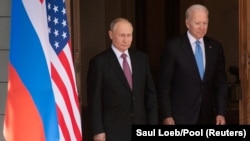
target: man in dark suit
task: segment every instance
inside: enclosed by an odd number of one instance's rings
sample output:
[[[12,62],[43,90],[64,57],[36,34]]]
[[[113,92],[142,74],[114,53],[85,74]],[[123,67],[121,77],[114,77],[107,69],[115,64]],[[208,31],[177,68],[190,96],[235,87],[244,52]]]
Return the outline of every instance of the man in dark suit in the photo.
[[[187,124],[211,124],[222,125],[226,124],[225,116],[226,108],[227,87],[226,78],[224,52],[220,43],[213,39],[205,36],[207,32],[208,24],[208,17],[209,13],[206,7],[202,5],[196,4],[189,7],[186,12],[186,26],[188,30],[186,34],[180,37],[178,37],[167,42],[166,47],[164,48],[161,65],[159,88],[159,100],[161,117],[164,125]],[[196,61],[196,44],[197,39],[201,48],[201,59]],[[200,60],[201,66],[201,71],[200,73],[197,65]]]
[[[91,130],[94,141],[131,141],[132,125],[135,124],[157,124],[158,120],[158,108],[156,91],[149,67],[148,59],[145,53],[129,49],[131,45],[133,37],[133,28],[131,23],[127,19],[121,18],[113,20],[110,26],[109,36],[112,41],[111,47],[92,58],[89,65],[87,81],[87,91],[89,114],[91,122],[90,121]],[[129,65],[129,68],[132,73],[132,82],[128,81],[123,71],[124,68],[123,63],[123,59],[121,56],[123,53],[127,55],[127,61]]]

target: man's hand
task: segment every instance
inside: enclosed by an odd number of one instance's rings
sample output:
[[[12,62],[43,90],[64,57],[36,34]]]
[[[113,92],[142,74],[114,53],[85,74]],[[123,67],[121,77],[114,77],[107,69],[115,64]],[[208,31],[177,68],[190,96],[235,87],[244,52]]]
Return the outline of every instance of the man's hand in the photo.
[[[94,137],[93,141],[105,141],[106,139],[105,135],[106,137],[105,133],[102,133],[94,135]]]
[[[216,125],[225,125],[226,123],[225,117],[221,115],[217,115],[216,118]]]
[[[175,125],[175,122],[173,118],[171,117],[167,117],[169,118],[165,118],[163,121],[163,125]]]

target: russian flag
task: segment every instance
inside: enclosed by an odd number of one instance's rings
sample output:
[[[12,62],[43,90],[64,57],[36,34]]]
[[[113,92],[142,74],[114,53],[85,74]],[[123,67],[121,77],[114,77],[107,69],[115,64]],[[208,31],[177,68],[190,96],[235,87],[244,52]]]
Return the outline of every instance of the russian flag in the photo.
[[[6,141],[82,141],[81,118],[80,116],[79,105],[71,48],[71,40],[69,34],[67,16],[65,6],[65,0],[12,0],[11,24],[10,50],[8,72],[8,91],[6,105],[6,109],[4,121],[4,129],[3,133]]]

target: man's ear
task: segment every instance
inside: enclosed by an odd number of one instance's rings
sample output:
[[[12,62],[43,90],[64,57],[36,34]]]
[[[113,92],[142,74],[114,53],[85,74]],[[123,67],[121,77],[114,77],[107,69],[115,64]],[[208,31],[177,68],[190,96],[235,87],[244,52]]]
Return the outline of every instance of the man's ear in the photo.
[[[112,39],[113,35],[111,34],[113,34],[111,30],[109,30],[109,33],[108,31],[110,39]]]

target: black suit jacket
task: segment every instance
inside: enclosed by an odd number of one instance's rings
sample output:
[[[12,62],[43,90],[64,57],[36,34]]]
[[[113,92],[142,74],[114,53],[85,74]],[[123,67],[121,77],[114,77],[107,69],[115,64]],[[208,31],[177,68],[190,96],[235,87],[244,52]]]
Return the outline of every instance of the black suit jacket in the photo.
[[[133,51],[129,50],[129,54],[131,59],[132,68],[133,86],[132,92],[121,67],[112,49],[111,48],[99,54],[90,61],[87,80],[87,88],[88,104],[90,120],[91,120],[90,125],[92,129],[92,135],[103,132],[105,132],[107,141],[127,141],[131,140],[131,128],[133,124],[157,124],[158,120],[158,111],[156,91],[149,67],[149,63],[146,54],[137,51]]]
[[[204,124],[215,124],[215,115],[224,115],[226,110],[226,106],[227,86],[226,81],[225,62],[223,49],[220,43],[208,37],[204,37],[205,51],[206,62],[204,78],[201,81],[195,59],[187,34],[186,34],[181,37],[169,41],[164,49],[161,65],[160,80],[159,84],[160,108],[162,118],[170,117],[174,117],[176,124],[197,124],[198,118],[200,115],[200,118]]]

